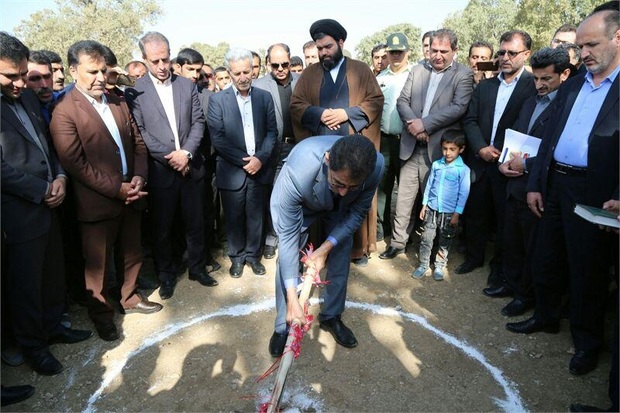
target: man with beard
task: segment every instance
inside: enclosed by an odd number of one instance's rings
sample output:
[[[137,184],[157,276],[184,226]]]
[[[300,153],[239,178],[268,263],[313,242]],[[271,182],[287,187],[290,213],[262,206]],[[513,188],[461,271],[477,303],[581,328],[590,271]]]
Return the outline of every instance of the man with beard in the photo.
[[[504,145],[505,129],[513,127],[523,102],[536,93],[533,77],[524,67],[525,61],[529,58],[532,41],[528,33],[516,30],[503,33],[500,39],[500,47],[497,52],[500,72],[497,77],[482,80],[475,89],[463,121],[463,126],[467,141],[466,163],[471,168],[472,184],[464,216],[464,226],[466,237],[466,260],[454,270],[458,274],[466,274],[484,265],[486,244],[491,231],[491,219],[494,213],[496,225],[495,232],[495,253],[490,263],[491,269],[487,282],[490,286],[482,292],[489,297],[503,297],[511,295],[503,286],[502,265],[502,247],[504,220],[504,210],[506,202],[506,177],[499,172],[498,160]]]
[[[26,87],[35,93],[41,105],[41,114],[46,124],[49,125],[50,119],[50,105],[54,99],[53,91],[52,87],[53,83],[53,76],[51,64],[48,58],[42,53],[38,51],[33,51],[28,60],[28,73],[26,77]]]
[[[278,43],[270,46],[267,52],[267,62],[271,70],[269,74],[258,79],[253,84],[258,88],[268,91],[273,99],[278,131],[277,141],[271,158],[269,167],[274,175],[274,182],[284,162],[296,142],[294,136],[290,113],[290,100],[300,74],[292,74],[290,70],[291,64],[290,49],[288,45],[282,43]],[[270,259],[275,257],[277,246],[277,236],[273,227],[269,211],[267,211],[265,246],[263,252],[265,258]],[[266,195],[270,196],[271,190]]]
[[[380,124],[384,98],[373,72],[366,63],[343,57],[343,46],[348,33],[337,21],[330,19],[322,19],[313,23],[309,30],[319,52],[319,64],[308,66],[301,75],[291,99],[291,114],[295,136],[297,140],[316,135],[345,135],[359,133],[369,138],[378,151],[380,144]],[[364,265],[371,250],[376,250],[376,200],[354,238],[352,257],[357,264]]]

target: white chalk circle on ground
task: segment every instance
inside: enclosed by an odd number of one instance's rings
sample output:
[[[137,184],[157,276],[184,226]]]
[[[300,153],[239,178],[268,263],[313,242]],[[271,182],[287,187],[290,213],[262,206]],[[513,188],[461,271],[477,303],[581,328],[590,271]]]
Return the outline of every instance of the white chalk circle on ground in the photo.
[[[346,301],[346,308],[368,311],[378,315],[393,317],[401,317],[414,323],[429,331],[450,345],[457,348],[470,358],[479,362],[491,375],[504,391],[507,399],[494,398],[495,404],[504,411],[509,413],[526,411],[514,383],[505,378],[503,372],[498,368],[490,364],[484,356],[477,349],[453,336],[438,329],[429,323],[427,319],[418,315],[377,305],[352,301]],[[165,329],[146,338],[140,346],[129,353],[115,365],[107,371],[100,386],[90,397],[84,412],[96,412],[95,404],[103,392],[121,372],[131,358],[139,354],[146,349],[153,346],[184,329],[213,318],[226,317],[239,317],[262,311],[273,311],[275,304],[274,298],[259,303],[235,305],[212,313],[199,316],[184,322],[168,325]],[[303,409],[311,407],[318,412],[322,412],[322,402],[315,400],[311,397],[302,395],[301,399],[287,399],[287,405]],[[312,305],[318,304],[319,300],[315,298],[310,301]],[[257,407],[261,403],[266,400],[257,401]],[[268,400],[268,395],[260,395],[264,398]],[[285,393],[283,400],[289,396]]]

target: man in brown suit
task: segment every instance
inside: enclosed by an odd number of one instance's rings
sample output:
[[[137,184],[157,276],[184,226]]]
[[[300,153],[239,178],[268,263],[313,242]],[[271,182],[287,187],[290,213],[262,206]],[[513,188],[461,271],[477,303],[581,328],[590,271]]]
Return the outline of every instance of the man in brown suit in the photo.
[[[147,158],[146,149],[135,123],[125,102],[113,94],[104,95],[106,66],[104,58],[105,48],[95,41],[80,41],[71,46],[68,52],[68,60],[71,75],[76,80],[75,87],[55,108],[50,126],[53,140],[61,162],[74,182],[78,218],[82,235],[82,247],[85,260],[86,289],[90,292],[88,311],[101,338],[109,341],[119,339],[119,334],[113,322],[114,311],[109,302],[105,288],[105,278],[113,257],[118,281],[122,280],[120,303],[125,312],[152,313],[163,308],[160,304],[147,301],[136,293],[136,280],[142,264],[140,234],[140,210],[143,203],[145,180],[147,173]]]

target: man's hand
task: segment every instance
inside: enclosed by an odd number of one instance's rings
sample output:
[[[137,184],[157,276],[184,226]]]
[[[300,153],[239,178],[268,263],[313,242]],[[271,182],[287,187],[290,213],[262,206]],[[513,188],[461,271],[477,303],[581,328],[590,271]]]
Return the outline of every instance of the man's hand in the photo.
[[[325,124],[330,130],[337,130],[341,124],[349,120],[347,113],[344,109],[330,109],[325,109],[321,116],[321,122]]]
[[[145,180],[140,176],[134,176],[129,184],[131,188],[127,191],[125,201],[126,204],[129,204],[149,194],[141,189],[145,186]]]
[[[419,134],[423,132],[425,132],[425,128],[423,124],[421,119],[414,119],[407,121],[407,129],[409,133],[413,136],[417,136]]]
[[[61,176],[54,179],[50,185],[49,191],[46,195],[44,200],[47,206],[52,209],[57,207],[63,203],[66,193],[66,178]]]
[[[306,324],[307,320],[305,316],[304,311],[301,305],[298,296],[296,287],[290,287],[286,289],[287,301],[287,310],[286,321],[289,326],[295,319],[299,320],[302,325]]]
[[[430,138],[428,134],[425,132],[418,133],[420,134],[415,135],[416,139],[420,142],[424,142],[428,143]]]
[[[426,211],[427,208],[426,205],[423,205],[420,211],[420,215],[419,216],[422,221],[425,219]]]
[[[603,204],[602,209],[609,211],[617,215],[617,220],[620,221],[620,200],[613,200],[613,199],[607,201]],[[607,231],[612,231],[618,234],[619,230],[615,228],[612,228],[604,226],[598,226],[602,229],[604,229]]]
[[[458,227],[459,220],[460,214],[456,213],[453,213],[450,221],[450,225],[453,227]]]
[[[170,166],[177,171],[181,172],[184,176],[188,172],[188,168],[189,158],[186,151],[182,150],[176,150],[163,157],[168,160]]]
[[[259,172],[262,166],[262,163],[257,157],[253,156],[250,156],[242,158],[243,161],[248,162],[243,168],[248,174],[253,175],[254,175]]]
[[[312,254],[308,256],[305,262],[306,266],[318,272],[322,271],[325,267],[327,258],[330,252],[334,245],[330,241],[326,240],[318,249],[314,250]]]
[[[478,153],[479,157],[481,158],[487,162],[495,162],[498,160],[501,153],[498,149],[491,145],[489,145],[489,146],[481,148]]]
[[[523,175],[523,161],[521,157],[517,155],[513,158],[499,165],[499,171],[503,174],[508,177],[517,177]]]
[[[539,192],[527,192],[527,204],[531,211],[540,219],[544,210],[542,198],[542,194]]]

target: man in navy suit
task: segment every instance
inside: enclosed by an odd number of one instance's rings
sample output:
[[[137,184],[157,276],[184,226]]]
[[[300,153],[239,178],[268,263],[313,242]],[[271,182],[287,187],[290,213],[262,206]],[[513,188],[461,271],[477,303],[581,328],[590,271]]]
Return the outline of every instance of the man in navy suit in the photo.
[[[305,322],[305,317],[298,299],[296,288],[299,282],[299,251],[307,245],[309,225],[321,219],[325,233],[320,238],[325,240],[308,258],[305,265],[319,271],[327,267],[326,284],[323,296],[324,300],[319,317],[321,329],[330,332],[338,344],[348,348],[356,347],[357,341],[353,333],[340,319],[345,306],[350,254],[353,243],[353,234],[358,230],[370,208],[376,190],[383,175],[384,160],[371,141],[362,135],[356,134],[345,136],[319,136],[304,140],[296,145],[285,162],[275,184],[271,200],[271,212],[280,247],[276,276],[276,298],[277,314],[274,331],[269,346],[270,354],[275,357],[282,355],[286,343],[288,324],[296,318]]]
[[[540,217],[535,248],[533,277],[536,297],[536,310],[533,317],[522,322],[506,324],[507,329],[513,332],[527,334],[539,331],[555,333],[559,330],[560,304],[562,294],[568,286],[570,305],[570,326],[575,352],[569,364],[569,371],[576,375],[586,374],[597,366],[599,352],[604,345],[604,314],[609,282],[608,275],[611,247],[617,244],[617,238],[574,214],[573,210],[576,203],[600,207],[610,199],[619,200],[619,123],[620,13],[617,9],[592,13],[580,25],[577,31],[577,44],[581,47],[583,60],[589,72],[584,76],[574,76],[561,87],[556,98],[556,108],[545,133],[527,185],[527,202],[533,213]],[[555,271],[557,257],[563,254],[568,257],[568,284],[564,272]]]
[[[538,219],[527,206],[525,190],[530,171],[536,156],[524,158],[519,154],[511,154],[512,158],[499,165],[500,172],[508,178],[505,216],[503,270],[506,288],[514,292],[514,299],[501,310],[502,314],[509,317],[521,315],[534,306],[534,301],[531,276],[531,242]],[[553,102],[560,86],[570,75],[570,62],[567,50],[560,48],[555,49],[543,48],[532,55],[530,61],[537,91],[537,95],[531,97],[524,102],[514,127],[516,131],[541,138],[553,111]]]
[[[189,80],[171,73],[169,41],[159,32],[149,32],[140,39],[139,45],[150,74],[137,79],[135,87],[126,91],[126,98],[148,151],[148,181],[149,203],[153,222],[154,260],[161,284],[159,294],[162,299],[169,299],[173,294],[177,276],[180,272],[180,258],[174,252],[171,236],[175,222],[175,211],[179,208],[185,230],[188,256],[187,263],[190,280],[195,280],[206,286],[216,286],[218,282],[206,273],[204,223],[204,178],[205,174],[204,157],[200,150],[205,124],[196,86]]]
[[[502,252],[504,209],[506,200],[506,179],[498,170],[498,160],[504,145],[505,130],[513,125],[525,100],[536,93],[532,75],[525,69],[524,64],[529,57],[532,40],[528,33],[515,30],[502,34],[498,51],[500,74],[494,78],[482,80],[475,89],[463,121],[463,127],[467,138],[466,163],[471,169],[472,181],[471,189],[464,215],[464,227],[466,239],[466,260],[454,271],[458,274],[468,273],[484,264],[486,243],[491,232],[490,225],[494,214],[497,223],[496,228],[495,253],[490,263],[491,271],[487,281],[490,287],[483,290],[485,295],[494,297],[507,295],[502,286]]]
[[[261,261],[261,244],[266,204],[266,196],[267,186],[273,182],[273,174],[269,173],[268,163],[270,162],[278,133],[273,101],[270,93],[264,90],[252,87],[252,67],[253,57],[251,51],[234,47],[226,53],[225,64],[232,81],[232,86],[210,97],[207,118],[212,143],[217,153],[216,164],[216,184],[220,191],[226,222],[228,253],[232,263],[229,273],[234,278],[241,277],[245,263],[249,264],[255,274],[262,275],[267,272]]]

